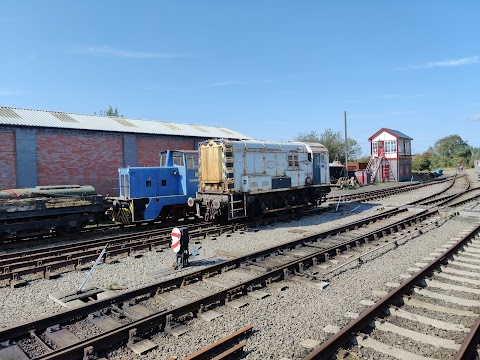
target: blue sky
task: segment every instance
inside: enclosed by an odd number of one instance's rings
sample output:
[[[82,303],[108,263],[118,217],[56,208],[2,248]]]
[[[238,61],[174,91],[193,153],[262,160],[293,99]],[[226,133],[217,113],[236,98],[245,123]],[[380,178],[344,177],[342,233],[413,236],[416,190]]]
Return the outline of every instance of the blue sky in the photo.
[[[343,112],[347,111],[348,135],[358,141],[366,156],[368,149],[368,137],[383,127],[400,130],[413,138],[412,149],[417,153],[424,151],[442,137],[457,133],[472,146],[480,147],[480,0],[450,1],[286,1],[282,0],[208,1],[44,1],[3,0],[0,5],[0,106],[93,114],[114,105],[125,117],[225,126],[259,139],[289,141],[300,133],[329,129],[344,132]]]

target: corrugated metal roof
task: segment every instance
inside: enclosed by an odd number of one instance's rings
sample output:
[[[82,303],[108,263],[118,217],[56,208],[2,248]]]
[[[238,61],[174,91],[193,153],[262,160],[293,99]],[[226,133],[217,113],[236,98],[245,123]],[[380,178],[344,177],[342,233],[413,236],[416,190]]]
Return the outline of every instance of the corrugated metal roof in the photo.
[[[220,138],[251,139],[249,136],[224,127],[174,123],[162,121],[134,119],[119,117],[112,117],[93,115],[67,113],[51,111],[25,109],[6,107],[0,107],[0,125],[41,127],[83,130],[134,133],[162,135],[187,136],[206,138]]]

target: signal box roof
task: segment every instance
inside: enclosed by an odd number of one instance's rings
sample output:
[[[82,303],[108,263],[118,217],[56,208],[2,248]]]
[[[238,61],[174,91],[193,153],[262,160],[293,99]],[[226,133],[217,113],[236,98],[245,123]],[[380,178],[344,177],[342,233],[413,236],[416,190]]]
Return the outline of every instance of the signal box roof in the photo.
[[[390,134],[398,139],[403,139],[412,140],[414,139],[405,134],[397,130],[390,129],[386,128],[382,128],[369,138],[368,141],[371,141],[381,133],[384,132],[386,132]]]

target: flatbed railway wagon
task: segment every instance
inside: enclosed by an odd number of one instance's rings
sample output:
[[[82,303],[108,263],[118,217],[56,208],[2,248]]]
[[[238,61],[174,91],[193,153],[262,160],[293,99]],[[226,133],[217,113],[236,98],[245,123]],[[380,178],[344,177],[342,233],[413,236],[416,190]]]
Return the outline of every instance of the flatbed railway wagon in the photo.
[[[293,142],[286,143],[249,140],[240,140],[216,139],[203,142],[199,145],[200,160],[199,185],[195,199],[189,199],[189,206],[197,206],[197,214],[203,214],[206,221],[217,218],[231,220],[249,217],[259,218],[270,212],[285,212],[293,209],[319,205],[330,190],[329,161],[329,152],[322,144]]]
[[[91,186],[67,185],[58,185],[54,186],[37,186],[33,188],[0,190],[0,239],[25,235],[34,235],[54,230],[67,235],[78,232],[87,224],[97,222],[100,215],[104,212],[105,206],[103,197],[96,194],[95,189]]]

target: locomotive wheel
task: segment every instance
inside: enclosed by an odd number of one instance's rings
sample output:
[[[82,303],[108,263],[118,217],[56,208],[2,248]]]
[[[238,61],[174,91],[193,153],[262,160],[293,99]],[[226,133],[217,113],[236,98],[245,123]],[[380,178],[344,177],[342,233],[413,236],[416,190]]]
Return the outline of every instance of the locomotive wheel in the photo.
[[[284,199],[285,200],[281,201],[283,209],[276,212],[277,216],[279,216],[281,217],[287,214],[291,209],[290,204],[289,206],[288,200]]]
[[[253,208],[252,217],[253,220],[262,220],[266,213],[266,207],[265,203],[259,201],[255,201]]]
[[[308,197],[307,196],[303,196],[298,199],[299,207],[298,206],[295,210],[295,212],[300,213],[302,213],[306,211],[309,207]]]

